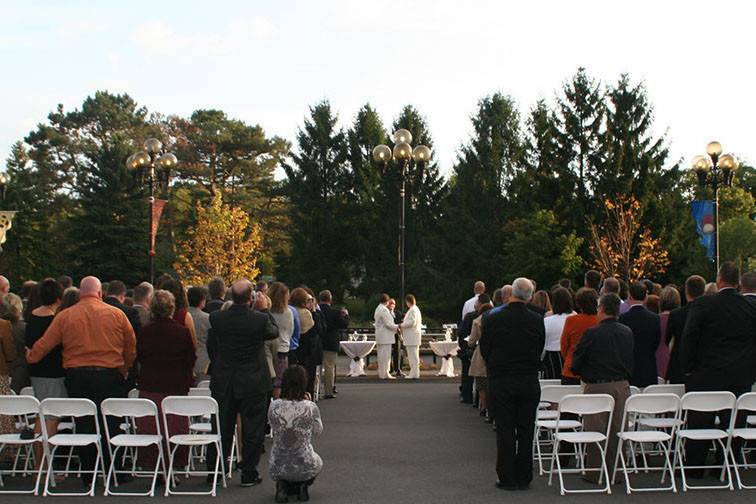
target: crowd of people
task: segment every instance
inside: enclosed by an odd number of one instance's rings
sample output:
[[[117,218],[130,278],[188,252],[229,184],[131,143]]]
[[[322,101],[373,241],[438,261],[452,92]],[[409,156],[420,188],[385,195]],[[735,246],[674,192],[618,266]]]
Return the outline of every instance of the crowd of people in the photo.
[[[207,286],[186,287],[178,280],[166,274],[153,285],[144,281],[129,291],[123,282],[115,280],[103,284],[95,277],[85,277],[76,288],[69,276],[25,283],[19,295],[12,293],[7,279],[0,275],[0,395],[18,394],[29,385],[39,401],[49,398],[88,398],[99,406],[106,398],[127,397],[132,389],[138,390],[138,397],[153,401],[159,409],[164,397],[189,394],[189,389],[209,379],[210,394],[217,401],[223,461],[228,461],[238,421],[241,445],[241,486],[255,486],[262,482],[258,468],[267,431],[273,438],[268,472],[277,483],[275,500],[285,503],[292,494],[300,500],[309,500],[308,488],[322,469],[322,461],[312,448],[311,438],[323,430],[317,405],[312,401],[318,365],[324,367],[326,399],[335,397],[335,357],[338,350],[339,332],[348,326],[349,312],[331,307],[332,295],[327,289],[317,295],[304,285],[290,291],[285,284],[238,280],[228,288],[222,278],[213,278]],[[96,449],[92,445],[76,450],[83,470],[95,467]],[[158,450],[150,447],[139,450],[137,467],[154,468]],[[189,424],[184,417],[168,416],[170,434],[189,434]],[[93,418],[76,418],[76,433],[95,433]],[[0,415],[0,434],[15,432],[14,418]],[[136,420],[139,434],[155,433],[155,425],[148,418]],[[175,466],[187,466],[189,454],[187,449],[177,451]],[[213,471],[216,457],[211,446],[206,457],[209,472]],[[59,421],[50,419],[46,425],[48,436],[56,434]],[[118,432],[120,422],[110,417],[109,431]],[[83,485],[92,485],[92,474],[81,473]],[[119,477],[119,484],[132,479],[127,475]],[[109,450],[103,449],[107,467]],[[123,460],[114,461],[118,470]]]
[[[606,460],[610,467],[614,462],[625,403],[632,386],[640,388],[659,383],[684,384],[686,391],[729,391],[737,396],[750,391],[756,379],[756,271],[741,274],[734,262],[724,262],[718,272],[716,282],[707,284],[701,276],[693,275],[686,280],[684,286],[660,285],[649,280],[627,282],[592,271],[585,272],[584,283],[575,293],[569,280],[563,280],[548,290],[537,290],[534,281],[521,277],[488,295],[483,281],[474,283],[474,295],[464,305],[458,331],[462,369],[460,401],[477,407],[487,423],[493,423],[497,438],[496,486],[503,489],[527,489],[531,483],[533,468],[532,448],[536,417],[541,395],[540,379],[560,380],[563,385],[582,385],[583,394],[611,394],[615,403]],[[709,450],[706,442],[691,441],[686,448],[687,477],[703,478],[703,466]],[[714,428],[715,414],[691,414],[688,419],[689,428]],[[600,468],[601,452],[588,449],[586,467]],[[603,431],[607,420],[595,417],[586,420],[586,429]],[[727,425],[729,417],[719,419]],[[583,478],[595,484],[591,476]]]

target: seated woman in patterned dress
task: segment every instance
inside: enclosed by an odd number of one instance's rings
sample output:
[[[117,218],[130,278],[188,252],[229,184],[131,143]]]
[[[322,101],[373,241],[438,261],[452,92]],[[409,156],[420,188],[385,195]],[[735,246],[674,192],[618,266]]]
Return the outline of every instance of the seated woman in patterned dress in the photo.
[[[280,399],[273,400],[269,408],[268,419],[273,435],[273,442],[269,462],[269,471],[271,478],[277,482],[276,491],[276,502],[287,503],[289,494],[296,494],[299,501],[309,501],[308,488],[322,469],[323,463],[321,457],[314,451],[311,441],[313,436],[321,433],[323,428],[319,410],[307,392],[307,371],[301,366],[295,365],[286,369],[282,378]]]

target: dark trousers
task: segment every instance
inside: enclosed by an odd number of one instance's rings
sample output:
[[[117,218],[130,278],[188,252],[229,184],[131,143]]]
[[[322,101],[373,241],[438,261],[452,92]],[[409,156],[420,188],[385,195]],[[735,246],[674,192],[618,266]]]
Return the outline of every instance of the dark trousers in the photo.
[[[752,382],[750,375],[750,369],[746,366],[734,366],[727,370],[699,372],[692,373],[686,377],[686,392],[697,391],[730,391],[737,397],[751,390]],[[689,412],[687,424],[689,429],[698,429],[715,428],[715,417],[719,416],[720,422],[719,429],[728,430],[731,417],[730,411],[708,413],[704,412]],[[708,450],[711,445],[711,441],[697,441],[687,440],[686,445],[686,465],[693,466],[705,465]],[[718,463],[722,464],[723,456],[722,452],[717,444],[716,459]],[[736,427],[744,427],[745,415],[741,415],[736,421]],[[733,450],[739,449],[741,441],[733,439]]]
[[[462,401],[466,403],[473,403],[473,388],[474,378],[468,375],[471,362],[470,358],[460,358],[462,366],[461,378],[460,393]]]
[[[531,375],[489,376],[489,387],[492,396],[489,400],[494,406],[497,430],[497,459],[496,470],[500,482],[507,486],[526,486],[531,482],[533,469],[532,448],[536,413],[540,399],[540,389],[537,374]]]
[[[99,425],[103,457],[106,470],[109,464],[109,455],[105,440],[105,431],[99,408],[104,399],[118,397],[125,397],[124,378],[117,369],[111,369],[93,370],[81,368],[67,369],[65,384],[69,397],[74,398],[85,398],[94,402],[98,408],[97,420]],[[77,452],[84,470],[93,470],[96,459],[96,448],[92,445],[77,448]],[[80,434],[92,434],[96,432],[94,420],[91,416],[75,418],[76,432]],[[108,427],[111,435],[119,434],[120,419],[116,417],[108,417]],[[91,481],[91,475],[83,475],[82,480]]]
[[[239,398],[234,397],[233,389],[229,388],[222,394],[217,394],[215,390],[212,397],[218,402],[219,410],[219,420],[221,432],[221,443],[223,451],[224,465],[231,453],[231,448],[236,425],[237,415],[241,417],[241,452],[242,460],[239,466],[242,472],[256,474],[259,461],[263,452],[264,444],[265,429],[267,418],[268,393],[261,393]],[[215,464],[216,450],[212,446],[208,448],[207,465],[209,471],[214,470]]]
[[[392,367],[391,372],[395,372],[398,375],[402,374],[401,367],[401,352],[397,350],[400,343],[399,335],[395,335],[395,343],[392,347],[392,359],[391,357]]]

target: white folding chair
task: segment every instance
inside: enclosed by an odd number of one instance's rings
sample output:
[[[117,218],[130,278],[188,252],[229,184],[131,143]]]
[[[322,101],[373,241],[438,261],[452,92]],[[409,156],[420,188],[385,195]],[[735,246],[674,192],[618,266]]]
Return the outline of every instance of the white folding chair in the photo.
[[[139,390],[135,388],[132,388],[128,393],[127,397],[130,399],[135,399],[139,398]]]
[[[219,421],[218,416],[218,404],[212,397],[198,396],[191,397],[185,396],[170,396],[163,399],[161,408],[166,431],[165,435],[168,440],[170,449],[167,481],[164,495],[216,495],[217,482],[220,475],[223,487],[226,487],[226,483],[222,452]],[[197,471],[190,468],[182,472],[188,475],[213,475],[212,489],[208,492],[178,492],[172,489],[173,485],[173,475],[177,472],[174,468],[174,461],[176,450],[181,446],[191,447],[196,446],[208,446],[213,444],[216,449],[216,456],[215,469],[211,471]],[[206,415],[215,416],[216,433],[171,434],[168,422],[168,415],[175,415],[189,418]]]
[[[642,393],[641,389],[639,387],[630,385],[632,386],[628,387],[630,388],[630,395],[636,395]]]
[[[553,451],[549,475],[549,486],[552,482],[555,461],[560,484],[560,492],[562,496],[568,493],[606,493],[611,494],[610,480],[606,456],[614,406],[614,398],[607,394],[582,394],[565,396],[559,403],[557,422],[561,421],[561,417],[564,413],[573,414],[583,417],[587,415],[608,414],[606,428],[604,432],[583,430],[573,432],[557,431],[554,436]],[[559,457],[559,448],[562,441],[576,446],[576,451],[582,455],[589,444],[594,444],[598,447],[601,457],[601,466],[597,468],[586,468],[581,455],[580,467],[576,469],[562,469]],[[596,489],[567,489],[564,484],[564,474],[584,474],[590,471],[599,471],[599,484],[604,480],[604,487]]]
[[[40,403],[40,421],[44,440],[48,447],[48,467],[44,489],[43,496],[53,495],[78,496],[94,496],[94,491],[98,474],[105,480],[104,463],[101,445],[101,438],[98,417],[97,406],[91,400],[80,398],[47,398]],[[50,492],[50,484],[54,479],[55,471],[53,462],[56,450],[60,447],[66,447],[70,448],[94,445],[96,450],[95,466],[90,470],[80,468],[79,474],[92,474],[91,485],[89,491],[83,493],[79,492],[74,493]],[[67,416],[77,418],[91,416],[96,432],[92,434],[75,433],[71,434],[63,434],[57,433],[51,437],[47,434],[46,421],[47,416],[58,417]]]
[[[581,393],[581,387],[577,385],[547,385],[541,387],[541,398],[536,417],[536,424],[533,449],[535,458],[538,462],[539,468],[539,475],[544,475],[546,471],[543,466],[543,462],[550,460],[550,455],[552,451],[553,437],[554,433],[559,430],[570,429],[575,430],[581,427],[580,422],[570,419],[563,419],[557,424],[558,411],[554,409],[544,409],[557,405],[562,398],[568,395]]]
[[[210,380],[203,380],[199,382],[198,382],[196,386],[196,388],[202,388],[209,389],[210,387]]]
[[[643,415],[655,415],[672,414],[674,418],[678,418],[680,410],[680,398],[675,394],[648,394],[644,393],[629,397],[626,402],[622,425],[624,426],[622,431],[618,433],[619,442],[612,475],[612,482],[616,481],[616,475],[620,463],[625,480],[627,493],[634,491],[670,490],[676,493],[676,488],[673,469],[670,455],[672,451],[672,440],[674,436],[674,424],[671,432],[653,429],[647,430],[639,430],[639,418]],[[633,488],[630,479],[630,472],[637,473],[637,466],[635,462],[635,444],[642,446],[644,442],[659,444],[662,450],[664,463],[662,467],[650,468],[644,457],[644,470],[662,470],[661,484],[664,483],[668,470],[670,477],[670,485],[665,487],[653,487]],[[623,450],[626,442],[631,454],[634,467],[630,471]]]
[[[154,496],[155,488],[160,471],[162,467],[162,475],[166,475],[160,422],[156,405],[148,399],[133,399],[111,398],[101,402],[101,409],[110,456],[110,463],[105,484],[105,495],[146,496]],[[136,459],[137,449],[155,445],[158,453],[154,469],[150,471],[140,471],[133,468],[129,470],[117,470],[115,461],[120,448],[127,449],[132,448],[132,458]],[[151,417],[155,423],[156,434],[121,433],[111,436],[107,421],[109,416],[128,418],[132,419],[146,417]],[[110,489],[111,479],[118,488],[118,473],[127,473],[136,476],[152,476],[150,491],[141,493],[131,492],[115,492]]]
[[[643,393],[648,394],[663,394],[671,393],[681,397],[685,394],[685,384],[656,384],[654,385],[649,385],[643,389]]]
[[[756,485],[750,485],[743,483],[740,469],[749,469],[756,468],[756,463],[748,463],[748,457],[751,452],[756,451],[756,447],[752,446],[748,447],[748,442],[752,443],[756,441],[756,427],[751,427],[749,423],[747,427],[736,427],[736,423],[739,412],[743,412],[741,416],[745,416],[747,412],[756,412],[756,392],[742,394],[737,400],[734,413],[731,418],[730,427],[729,453],[731,457],[739,489],[756,489]],[[742,463],[737,463],[737,455],[733,444],[736,439],[742,440],[742,445],[738,450],[742,459]]]
[[[33,445],[37,443],[43,443],[43,453],[47,453],[44,447],[44,438],[36,433],[32,439],[22,439],[20,433],[0,434],[0,455],[7,446],[14,446],[18,449],[14,464],[11,469],[0,471],[0,488],[5,488],[3,473],[12,476],[19,474],[25,475],[31,473],[29,465],[33,452]],[[16,425],[21,429],[30,427],[29,418],[33,415],[38,415],[40,404],[36,398],[28,395],[20,396],[0,396],[0,415],[6,415],[14,417],[19,420]],[[4,494],[29,494],[38,495],[38,491],[45,460],[45,455],[39,463],[39,468],[36,472],[36,480],[33,488],[26,490],[0,490]],[[17,463],[22,450],[27,450],[23,468],[17,470]]]
[[[676,470],[679,463],[683,486],[683,490],[694,489],[733,489],[733,483],[730,469],[727,445],[729,438],[729,434],[726,430],[714,428],[706,429],[688,429],[688,422],[689,412],[704,412],[713,414],[728,409],[731,415],[736,403],[736,398],[731,392],[723,391],[716,392],[688,392],[681,398],[682,425],[677,431],[675,450],[675,461],[673,465]],[[723,465],[685,466],[685,445],[687,440],[698,441],[710,441],[715,448],[719,445],[723,454]],[[723,485],[689,485],[685,473],[687,469],[712,469],[721,468],[727,477],[727,483]]]
[[[29,386],[26,386],[21,389],[18,395],[23,396],[34,396],[34,392],[33,387]]]

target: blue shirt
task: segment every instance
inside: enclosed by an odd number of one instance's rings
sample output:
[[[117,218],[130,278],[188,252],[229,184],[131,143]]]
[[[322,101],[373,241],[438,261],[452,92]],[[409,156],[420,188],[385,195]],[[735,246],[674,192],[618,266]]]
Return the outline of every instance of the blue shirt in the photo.
[[[298,349],[299,343],[301,322],[300,324],[300,318],[297,309],[294,307],[289,305],[288,307],[292,313],[293,319],[293,332],[290,341],[290,351]]]

